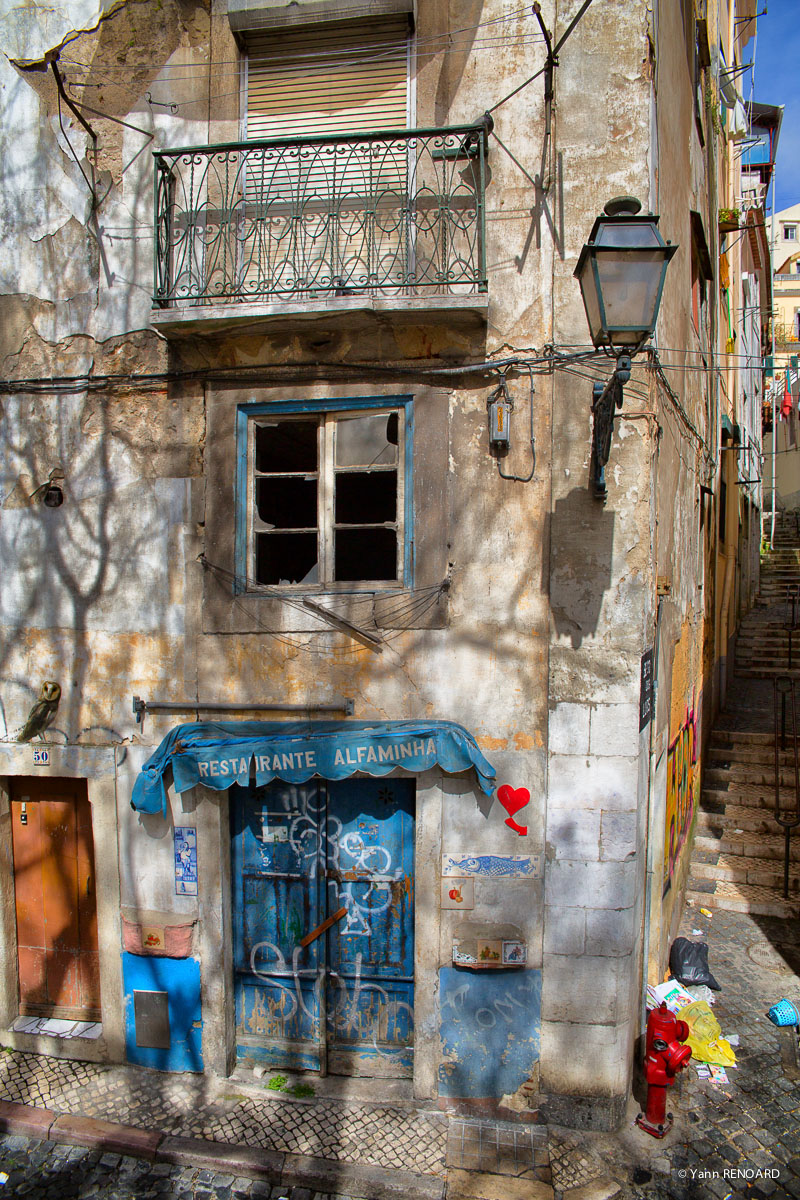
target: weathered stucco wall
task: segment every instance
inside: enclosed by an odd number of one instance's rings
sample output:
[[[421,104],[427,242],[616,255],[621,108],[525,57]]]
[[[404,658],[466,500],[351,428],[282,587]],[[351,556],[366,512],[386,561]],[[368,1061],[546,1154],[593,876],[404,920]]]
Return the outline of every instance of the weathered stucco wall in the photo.
[[[94,5],[52,7],[38,24],[6,0],[0,4],[1,228],[10,250],[0,288],[0,378],[45,382],[4,384],[0,422],[0,554],[12,567],[0,601],[0,750],[16,736],[44,678],[61,681],[62,701],[47,738],[65,754],[84,744],[117,748],[116,829],[99,851],[120,856],[113,901],[129,922],[197,922],[192,946],[203,971],[204,1065],[224,1073],[232,1063],[229,811],[218,795],[171,796],[167,818],[138,816],[128,806],[135,771],[180,716],[133,717],[131,699],[309,704],[353,696],[357,719],[441,718],[465,724],[498,770],[498,782],[530,790],[521,836],[468,780],[421,776],[417,796],[416,1092],[524,1105],[538,1075],[550,1118],[614,1125],[625,1104],[639,1019],[651,749],[673,738],[667,698],[692,682],[669,678],[674,641],[688,627],[686,662],[697,668],[696,453],[673,401],[638,359],[615,432],[605,507],[588,494],[591,380],[610,374],[607,363],[566,362],[548,376],[509,372],[513,442],[503,470],[524,476],[532,465],[528,425],[531,404],[537,457],[531,482],[502,479],[488,447],[486,401],[497,376],[458,373],[465,363],[586,344],[585,320],[572,271],[599,209],[614,194],[637,194],[681,248],[669,273],[658,337],[666,348],[690,345],[688,210],[703,213],[704,157],[692,140],[694,116],[678,0],[660,4],[657,30],[644,0],[609,0],[588,10],[559,54],[552,138],[547,143],[541,79],[495,109],[487,192],[488,319],[465,311],[423,316],[398,302],[396,313],[331,314],[306,322],[286,312],[272,322],[204,333],[201,324],[169,343],[151,328],[153,149],[236,140],[240,135],[238,51],[222,0],[127,4],[98,23]],[[410,394],[416,406],[414,527],[419,585],[448,584],[433,611],[416,620],[375,622],[385,639],[381,655],[273,599],[268,607],[221,590],[199,559],[232,570],[236,504],[235,415],[241,404]],[[484,40],[481,26],[506,15],[499,0],[419,1],[415,76],[416,122],[420,127],[474,121],[543,65],[543,45],[530,10],[504,21],[501,50]],[[513,922],[528,941],[527,967],[498,1009],[489,974],[472,988],[453,973],[452,943],[461,914],[441,907],[441,855],[544,855],[544,877],[479,880],[471,922]],[[659,577],[671,583],[661,605],[661,690],[655,728],[639,729],[640,661],[654,642]],[[173,894],[172,826],[196,823],[202,882],[197,898]],[[90,193],[92,140],[59,98],[44,56],[57,47],[70,91],[107,116],[87,114],[97,135],[95,214]],[[489,1079],[466,1068],[489,1023],[493,1039],[507,1037],[509,1071]],[[676,399],[701,426],[708,401],[699,385]],[[64,488],[64,505],[46,509],[39,491],[51,478]],[[572,13],[547,2],[541,16],[560,35]],[[664,825],[657,800],[649,828],[660,869]],[[117,932],[108,947],[110,991],[121,986]],[[14,762],[32,770],[28,748],[14,747]],[[514,1004],[527,1014],[518,1032],[509,1016]],[[81,376],[67,389],[47,377]]]

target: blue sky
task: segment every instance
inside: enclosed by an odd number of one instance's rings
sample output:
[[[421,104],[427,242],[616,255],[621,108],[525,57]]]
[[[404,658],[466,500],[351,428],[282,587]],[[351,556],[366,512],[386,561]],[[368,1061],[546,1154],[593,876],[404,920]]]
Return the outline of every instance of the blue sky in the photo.
[[[778,146],[776,182],[776,211],[800,202],[800,0],[760,0],[758,12],[768,9],[767,14],[757,19],[757,40],[750,42],[744,53],[744,61],[750,61],[755,50],[755,85],[752,98],[759,102],[786,106]],[[749,98],[750,74],[744,76],[741,85],[745,100]]]

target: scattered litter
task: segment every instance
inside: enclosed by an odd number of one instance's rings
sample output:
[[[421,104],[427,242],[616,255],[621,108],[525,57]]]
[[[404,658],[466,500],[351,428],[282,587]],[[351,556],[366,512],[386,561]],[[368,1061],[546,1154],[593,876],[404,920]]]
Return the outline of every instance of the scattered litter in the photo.
[[[648,1008],[658,1008],[663,1002],[671,1013],[676,1014],[681,1008],[693,1002],[695,998],[691,993],[676,980],[670,980],[658,985],[648,985],[646,989],[646,1002]]]
[[[4,1172],[0,1172],[0,1185],[4,1185],[8,1181],[9,1175]]]
[[[699,1063],[695,1063],[695,1067],[698,1077],[702,1079],[708,1079],[710,1076],[710,1068],[705,1064]]]
[[[800,1011],[797,1005],[784,998],[772,1006],[768,1011],[767,1015],[774,1024],[781,1027],[788,1026],[794,1026],[800,1024]]]
[[[709,1066],[710,1077],[714,1083],[728,1083],[729,1079],[724,1067],[713,1064]]]
[[[709,910],[705,908],[701,907],[699,910],[701,914],[709,918],[713,918],[713,913]]]
[[[687,988],[694,1000],[701,1000],[713,1006],[716,1002],[717,997],[713,991],[706,985],[693,985]]]
[[[692,935],[695,936],[703,936],[704,932],[703,930],[698,928],[699,929],[693,929],[692,931]]]
[[[261,1079],[266,1072],[266,1067],[258,1065],[253,1068],[253,1074],[256,1079]]]
[[[736,1034],[728,1034],[727,1039],[728,1043],[731,1047],[738,1048],[740,1043],[740,1035]]]
[[[695,1060],[720,1066],[732,1066],[736,1060],[734,1052],[727,1040],[723,1038],[721,1028],[707,1003],[703,1001],[694,1001],[681,1009],[678,1014],[679,1018],[687,1023],[690,1032],[686,1042],[690,1049]]]
[[[706,985],[715,990],[720,990],[720,986],[709,970],[708,961],[708,944],[704,942],[693,942],[683,937],[677,937],[672,945],[669,957],[669,964],[672,975],[680,982],[687,985]]]
[[[738,829],[738,828],[733,830],[734,835],[735,834],[740,834],[744,833],[744,829]]]

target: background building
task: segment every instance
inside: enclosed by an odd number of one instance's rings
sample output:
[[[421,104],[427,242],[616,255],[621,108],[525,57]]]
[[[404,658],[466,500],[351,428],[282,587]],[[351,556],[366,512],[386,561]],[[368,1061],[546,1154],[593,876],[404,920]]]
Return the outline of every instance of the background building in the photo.
[[[244,0],[104,6],[0,7],[2,49],[2,503],[2,836],[7,865],[1,909],[0,1019],[15,1047],[221,1074],[255,1064],[408,1078],[415,1097],[611,1127],[623,1118],[648,977],[661,978],[685,887],[705,728],[724,695],[729,639],[754,590],[761,495],[746,473],[759,454],[759,336],[770,295],[758,194],[736,247],[725,247],[728,310],[722,319],[719,212],[741,184],[717,100],[725,62],[737,65],[754,28],[752,1],[601,0],[563,12],[418,1],[253,3]],[[637,357],[614,428],[605,504],[590,492],[593,382],[606,383],[614,364],[589,346],[574,266],[604,201],[619,194],[637,195],[678,249],[668,272],[653,350]],[[39,698],[34,741],[16,740]],[[53,1018],[86,1022],[60,1039]]]

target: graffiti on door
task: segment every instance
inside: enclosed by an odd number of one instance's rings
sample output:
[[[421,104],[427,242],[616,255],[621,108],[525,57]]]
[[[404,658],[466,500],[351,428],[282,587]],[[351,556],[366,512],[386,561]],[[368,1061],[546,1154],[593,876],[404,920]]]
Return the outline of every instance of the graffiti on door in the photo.
[[[240,790],[233,810],[234,888],[241,888],[241,912],[236,914],[237,1022],[239,1055],[283,1065],[319,1066],[326,1054],[349,1049],[378,1060],[409,1058],[413,1029],[413,784],[353,779],[334,784],[283,785]]]

